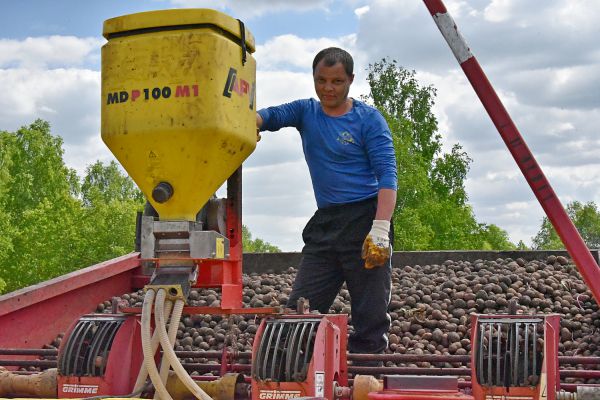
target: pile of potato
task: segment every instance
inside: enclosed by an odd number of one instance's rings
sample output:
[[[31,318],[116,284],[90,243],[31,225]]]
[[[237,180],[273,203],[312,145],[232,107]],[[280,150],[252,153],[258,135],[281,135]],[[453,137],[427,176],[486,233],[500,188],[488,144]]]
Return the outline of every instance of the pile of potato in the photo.
[[[550,256],[544,261],[532,261],[505,259],[468,261],[447,261],[440,265],[416,265],[394,268],[392,274],[392,296],[389,308],[391,322],[388,353],[417,354],[448,354],[465,355],[471,352],[469,315],[473,313],[490,314],[507,313],[511,300],[518,301],[517,312],[522,314],[555,313],[561,316],[559,355],[572,356],[600,356],[600,310],[573,264],[565,257]],[[182,317],[177,336],[176,350],[218,350],[230,345],[240,351],[250,351],[260,319],[255,317],[194,315]],[[244,275],[243,303],[245,307],[284,306],[290,293],[296,270],[290,267],[286,272],[278,274],[256,274]],[[191,306],[219,306],[219,294],[212,290],[192,290],[188,302]],[[348,291],[343,287],[331,307],[331,313],[350,313],[350,300]],[[121,296],[129,306],[141,306],[143,291]],[[109,311],[110,300],[98,305],[98,312]],[[430,363],[420,362],[396,365],[430,367]],[[568,377],[565,382],[583,382]],[[206,362],[211,360],[201,359],[184,361]],[[577,368],[562,365],[560,369]],[[435,366],[454,366],[449,363]],[[387,366],[395,366],[393,362],[387,362]],[[586,383],[600,383],[592,379]]]

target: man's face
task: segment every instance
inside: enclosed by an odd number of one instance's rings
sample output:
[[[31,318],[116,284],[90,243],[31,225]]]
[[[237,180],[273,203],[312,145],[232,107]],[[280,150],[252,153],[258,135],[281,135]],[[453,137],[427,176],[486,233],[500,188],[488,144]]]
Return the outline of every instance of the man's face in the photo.
[[[323,60],[316,65],[314,76],[314,80],[315,90],[323,108],[333,110],[344,105],[348,95],[350,86],[354,80],[354,75],[348,75],[340,61],[332,66],[326,66]]]

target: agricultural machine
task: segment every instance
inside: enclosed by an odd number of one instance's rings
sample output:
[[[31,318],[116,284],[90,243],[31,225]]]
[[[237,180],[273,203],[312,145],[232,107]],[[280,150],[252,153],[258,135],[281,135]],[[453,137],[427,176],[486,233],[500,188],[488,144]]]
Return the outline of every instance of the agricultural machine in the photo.
[[[0,395],[60,398],[148,397],[167,399],[283,399],[292,398],[389,400],[393,399],[448,400],[600,398],[600,388],[588,387],[567,393],[561,390],[558,362],[559,320],[558,315],[471,315],[470,382],[459,382],[456,376],[394,375],[379,367],[355,367],[351,376],[348,359],[382,361],[387,355],[346,355],[347,315],[315,315],[303,301],[293,310],[242,307],[241,189],[241,164],[256,147],[254,38],[242,22],[212,10],[170,10],[129,15],[107,20],[104,25],[105,44],[102,50],[102,138],[148,199],[155,213],[147,213],[138,220],[139,253],[135,253],[9,296],[0,303],[4,346],[22,347],[41,346],[55,330],[64,329],[75,311],[80,316],[87,305],[144,286],[145,294],[142,308],[115,306],[112,314],[84,314],[67,329],[58,351],[58,368],[27,376],[0,369]],[[440,0],[424,1],[550,220],[555,226],[596,300],[600,300],[600,269],[562,208],[561,204]],[[254,340],[248,376],[230,372],[213,381],[192,379],[173,349],[181,314],[262,315]],[[195,307],[185,305],[191,288],[218,288],[221,294],[219,306]],[[219,200],[212,195],[226,181],[227,197]],[[38,326],[47,326],[49,334],[30,335]],[[58,295],[69,285],[68,296]],[[382,374],[382,381],[368,373]]]

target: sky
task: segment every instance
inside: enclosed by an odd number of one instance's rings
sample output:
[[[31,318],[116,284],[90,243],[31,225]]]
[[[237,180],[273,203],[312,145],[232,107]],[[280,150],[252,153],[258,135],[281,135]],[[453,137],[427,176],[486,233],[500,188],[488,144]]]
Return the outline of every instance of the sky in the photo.
[[[100,47],[106,42],[101,33],[104,19],[142,11],[175,8],[213,8],[242,20],[257,39],[257,102],[259,108],[314,96],[311,74],[312,58],[323,47],[338,46],[349,50],[355,58],[356,77],[349,95],[357,98],[368,90],[365,80],[367,66],[384,58],[397,60],[400,65],[415,72],[420,82],[438,89],[434,110],[446,151],[458,142],[473,160],[465,186],[478,222],[493,223],[506,230],[514,243],[523,240],[527,245],[540,228],[543,212],[423,4],[420,0],[53,0],[0,0],[0,130],[14,131],[40,117],[50,122],[53,134],[63,137],[66,164],[83,176],[86,167],[98,160],[105,162],[114,159],[100,138]],[[600,23],[600,2],[577,0],[448,0],[444,2],[563,204],[576,200],[600,203],[600,159],[597,154],[600,137]],[[254,237],[259,237],[289,252],[302,250],[301,230],[317,208],[297,131],[289,128],[265,134],[254,152],[243,165],[243,220]]]

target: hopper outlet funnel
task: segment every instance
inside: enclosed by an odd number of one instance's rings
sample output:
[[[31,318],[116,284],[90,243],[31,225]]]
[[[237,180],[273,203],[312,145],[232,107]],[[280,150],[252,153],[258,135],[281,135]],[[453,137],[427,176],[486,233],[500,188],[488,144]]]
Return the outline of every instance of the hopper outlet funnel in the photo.
[[[217,11],[204,9],[180,9],[147,12],[122,16],[105,21],[103,35],[108,41],[102,48],[102,95],[101,123],[102,139],[139,187],[163,220],[194,220],[197,212],[253,151],[256,145],[255,75],[256,65],[251,53],[255,50],[254,38],[241,22]]]

